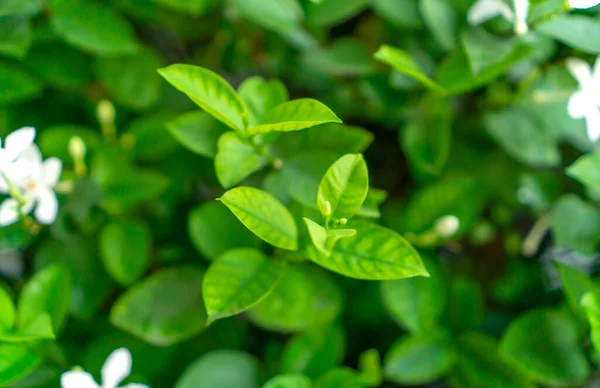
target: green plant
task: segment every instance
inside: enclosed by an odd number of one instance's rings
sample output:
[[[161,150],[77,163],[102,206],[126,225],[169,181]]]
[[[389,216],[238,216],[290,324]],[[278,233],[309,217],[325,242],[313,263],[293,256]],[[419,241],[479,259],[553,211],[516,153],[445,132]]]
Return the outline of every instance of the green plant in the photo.
[[[421,386],[486,387],[595,386],[600,362],[600,286],[596,268],[600,238],[599,182],[600,90],[600,20],[597,0],[512,0],[109,0],[0,0],[0,335],[0,387],[102,387],[249,388]]]

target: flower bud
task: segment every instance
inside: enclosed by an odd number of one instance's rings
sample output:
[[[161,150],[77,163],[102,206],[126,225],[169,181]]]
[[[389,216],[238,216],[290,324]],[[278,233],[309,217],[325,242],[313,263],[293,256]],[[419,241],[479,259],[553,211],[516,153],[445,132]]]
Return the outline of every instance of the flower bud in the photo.
[[[339,221],[340,224],[342,225],[346,225],[348,221],[346,218],[341,218]]]
[[[75,161],[84,159],[87,152],[87,148],[83,140],[78,136],[74,136],[69,139],[68,148],[69,154],[72,158]]]
[[[329,201],[325,201],[324,205],[324,209],[321,211],[323,211],[323,215],[327,217],[331,215],[331,204]]]
[[[440,218],[435,222],[434,226],[434,230],[437,235],[443,238],[449,238],[456,234],[460,226],[460,221],[456,216],[452,215],[447,215]]]
[[[115,120],[116,114],[115,108],[113,104],[108,100],[104,99],[99,102],[97,106],[96,112],[97,118],[100,123],[104,125],[113,125]]]

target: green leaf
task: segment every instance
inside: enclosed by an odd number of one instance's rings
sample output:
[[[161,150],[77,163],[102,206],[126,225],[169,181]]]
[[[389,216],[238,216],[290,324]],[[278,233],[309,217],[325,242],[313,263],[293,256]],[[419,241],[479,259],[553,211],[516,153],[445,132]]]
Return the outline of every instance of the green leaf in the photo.
[[[328,170],[320,183],[317,198],[317,205],[324,217],[331,217],[335,220],[343,218],[349,219],[357,213],[366,198],[369,187],[369,180],[368,172],[365,160],[361,154],[348,154],[337,160]],[[330,208],[329,215],[326,211],[326,204],[327,200],[330,204]]]
[[[187,113],[168,123],[168,128],[177,141],[182,145],[194,153],[210,158],[214,158],[217,153],[217,146],[219,138],[227,131],[226,127],[209,115],[201,111]]]
[[[105,58],[99,58],[96,63],[97,72],[99,79],[105,86],[115,101],[119,103],[135,109],[146,109],[156,104],[160,95],[161,82],[155,70],[163,65],[163,61],[153,49],[147,47],[143,47],[135,53],[124,56]]]
[[[219,200],[229,208],[244,225],[259,237],[270,244],[283,249],[292,250],[296,250],[298,245],[297,238],[297,228],[294,220],[288,210],[275,198],[269,194],[261,190],[250,187],[239,187],[234,189],[227,191]]]
[[[345,351],[345,338],[342,331],[335,326],[311,329],[290,339],[287,343],[283,351],[281,358],[281,370],[285,373],[301,373],[313,379],[317,379],[328,371],[341,363],[344,357]]]
[[[55,339],[56,337],[52,326],[53,326],[51,318],[48,314],[42,313],[32,322],[28,326],[19,328],[15,331],[4,332],[0,329],[0,342],[4,342],[21,343],[38,341],[44,339]]]
[[[434,38],[443,49],[447,51],[454,49],[457,43],[458,17],[457,13],[452,3],[446,0],[424,0],[419,3],[421,14],[426,25],[431,32]]]
[[[303,65],[315,72],[320,72],[337,77],[353,77],[362,76],[372,72],[374,68],[371,54],[367,47],[357,40],[350,38],[341,38],[333,42],[330,46],[320,50],[307,50],[302,58]]]
[[[12,330],[15,324],[16,313],[14,304],[11,297],[6,290],[2,287],[0,287],[0,310],[3,314],[0,314],[0,332],[3,332]]]
[[[582,155],[572,164],[566,169],[566,174],[576,179],[590,189],[600,191],[600,150],[596,150],[596,151]]]
[[[446,324],[458,332],[463,332],[472,329],[477,329],[483,319],[485,311],[485,303],[481,287],[475,280],[465,276],[458,276],[451,279],[449,286],[448,305],[445,317]]]
[[[217,4],[219,0],[154,0],[158,3],[164,6],[173,10],[196,16],[202,15],[208,11],[212,8]]]
[[[19,59],[23,58],[27,52],[32,42],[32,31],[30,22],[28,18],[22,15],[18,15],[16,16],[0,16],[0,53]]]
[[[551,230],[555,246],[574,249],[582,254],[587,255],[592,255],[600,239],[600,210],[593,205],[589,204],[572,194],[564,194],[554,205],[551,215]]]
[[[443,88],[441,87],[427,75],[418,63],[406,52],[388,45],[382,45],[374,55],[375,59],[388,65],[400,72],[410,77],[415,79],[425,86],[433,91],[440,93],[443,92]]]
[[[150,232],[145,224],[135,221],[122,221],[120,222],[114,222],[106,226],[101,233],[100,238],[100,251],[101,257],[106,268],[111,277],[122,285],[127,286],[131,285],[141,278],[149,267],[151,241]]]
[[[580,304],[582,308],[585,312],[588,321],[591,328],[591,337],[592,343],[596,351],[600,351],[600,295],[596,292],[587,292],[581,299]]]
[[[508,58],[514,49],[515,42],[514,38],[501,38],[487,32],[483,28],[467,29],[461,34],[461,40],[470,66],[471,72],[475,75],[487,68]]]
[[[423,27],[422,14],[417,0],[371,0],[371,6],[374,13],[380,18],[390,23],[396,27],[402,29],[414,29]]]
[[[315,248],[325,255],[330,255],[337,241],[341,239],[351,237],[356,234],[356,230],[352,229],[326,229],[320,225],[309,219],[304,217],[303,219],[306,225],[312,242]]]
[[[456,355],[452,346],[443,340],[430,336],[420,336],[411,336],[403,338],[394,343],[388,352],[385,356],[384,367],[384,372],[386,379],[395,383],[403,385],[423,385],[434,381],[442,377],[451,370],[456,360]]]
[[[126,134],[133,136],[135,142],[133,152],[136,160],[151,161],[162,159],[171,154],[178,149],[176,142],[167,130],[167,123],[175,117],[171,112],[158,112],[138,117],[129,123],[125,130]]]
[[[32,14],[37,12],[42,9],[44,4],[41,0],[3,0],[0,4],[0,15],[27,14]]]
[[[312,247],[308,249],[310,259],[320,266],[349,277],[368,280],[389,280],[417,276],[429,276],[418,254],[410,244],[394,231],[366,221],[349,222],[348,227],[356,229],[356,236],[340,240],[335,246],[330,256],[324,255]]]
[[[526,312],[513,321],[504,334],[500,346],[500,354],[524,374],[540,384],[549,385],[579,385],[583,383],[591,372],[588,362],[580,346],[575,323],[562,313],[554,310],[539,309]]]
[[[196,267],[184,266],[175,268],[163,269],[133,286],[114,303],[110,312],[110,322],[120,329],[132,334],[145,341],[158,346],[168,346],[189,339],[205,329],[207,319],[202,296],[202,289],[203,271]]]
[[[267,112],[262,118],[259,125],[247,129],[249,134],[260,134],[272,132],[282,132],[297,131],[322,124],[331,123],[341,123],[341,120],[328,107],[316,100],[312,99],[298,99],[281,104]]]
[[[555,17],[536,26],[536,30],[557,40],[571,47],[584,52],[592,54],[596,54],[600,53],[600,42],[594,38],[600,34],[600,19],[584,15],[580,15],[564,13]]]
[[[333,369],[319,379],[315,384],[315,388],[335,388],[342,387],[363,388],[367,386],[363,381],[361,375],[355,370],[345,366],[342,366],[335,369]]]
[[[560,281],[568,303],[574,313],[585,323],[585,314],[584,307],[581,302],[583,296],[591,292],[596,294],[600,294],[600,284],[585,275],[577,269],[568,265],[559,263],[557,266]]]
[[[303,331],[309,328],[326,326],[331,324],[341,312],[342,302],[341,290],[327,273],[313,266],[299,265],[290,265],[280,282],[268,296],[248,312],[248,316],[253,323],[266,330],[286,333]]]
[[[20,103],[34,98],[41,94],[43,87],[42,83],[24,70],[20,66],[10,64],[0,61],[0,68],[3,68],[0,72],[0,90],[3,90],[0,94],[0,106],[10,104]]]
[[[21,344],[0,344],[0,386],[8,386],[36,369],[42,363],[42,357],[29,348],[27,345]]]
[[[463,335],[458,338],[457,357],[456,367],[453,372],[453,380],[456,386],[473,387],[485,387],[490,386],[494,387],[519,388],[532,388],[538,385],[533,384],[522,374],[506,361],[502,359],[498,353],[498,345],[495,339],[484,334],[475,332],[470,332]]]
[[[25,329],[35,323],[42,314],[47,314],[50,316],[53,329],[57,333],[61,330],[67,318],[71,305],[71,300],[73,292],[73,284],[71,279],[71,275],[66,267],[62,265],[54,265],[45,268],[36,274],[25,284],[20,297],[18,305],[18,313],[17,320],[19,328]]]
[[[260,302],[271,292],[281,279],[286,268],[286,262],[270,259],[261,252],[251,248],[241,248],[227,251],[216,259],[207,270],[203,283],[203,295],[208,317],[207,323],[210,324],[216,320],[238,314],[250,308]]]
[[[361,375],[362,380],[369,386],[376,387],[381,386],[383,379],[383,374],[379,352],[377,349],[373,348],[361,353],[359,360],[359,368]]]
[[[312,388],[312,383],[310,379],[302,374],[291,373],[287,374],[278,375],[268,380],[261,388]]]
[[[126,171],[118,176],[112,177],[104,184],[105,203],[111,208],[116,209],[126,209],[135,206],[142,202],[154,199],[164,192],[169,185],[169,181],[167,177],[162,174],[155,171],[142,169],[135,169],[130,171]]]
[[[232,2],[239,11],[242,16],[255,23],[265,28],[279,32],[288,32],[294,29],[302,20],[304,16],[302,8],[297,0],[265,0],[257,1],[233,0]]]
[[[35,137],[36,141],[43,155],[48,156],[54,156],[64,161],[72,159],[69,153],[68,146],[69,142],[72,137],[77,136],[81,138],[89,149],[94,149],[100,142],[100,134],[86,127],[75,125],[67,124],[52,126]]]
[[[259,365],[256,359],[251,355],[241,351],[235,350],[215,350],[203,355],[191,364],[183,373],[175,385],[175,388],[254,388],[258,387],[260,377]]]
[[[289,98],[288,92],[284,84],[280,81],[276,79],[267,81],[260,77],[252,77],[245,80],[238,88],[238,93],[245,105],[246,109],[250,116],[250,125],[254,126],[258,125],[265,114],[279,105],[285,103]]]
[[[241,100],[232,87],[222,78],[217,74],[209,70],[196,66],[179,64],[175,64],[158,70],[160,74],[164,78],[176,88],[185,94],[195,103],[209,114],[233,129],[243,134],[248,126],[248,116]]]
[[[307,20],[309,24],[323,27],[335,25],[349,19],[363,10],[368,6],[368,0],[325,0],[323,1],[310,3],[307,12]]]
[[[257,149],[250,143],[246,140],[242,139],[237,133],[229,131],[219,137],[218,146],[218,150],[215,159],[215,168],[217,177],[219,181],[224,188],[229,188],[237,184],[248,176],[264,167],[268,162],[266,158],[258,153]]]
[[[261,248],[262,242],[242,224],[235,217],[230,211],[221,205],[215,202],[207,202],[193,209],[190,213],[188,223],[188,232],[193,243],[197,250],[206,258],[210,260],[214,260],[222,254],[231,249],[240,248]]]
[[[50,22],[54,31],[68,43],[82,50],[101,56],[108,56],[132,53],[138,49],[138,44],[133,30],[128,21],[105,4],[101,4],[94,1],[73,1],[71,2],[59,2],[50,15]]]
[[[534,167],[554,167],[560,165],[561,161],[561,157],[556,137],[552,135],[544,124],[536,116],[525,110],[520,108],[510,108],[499,112],[489,113],[485,116],[484,121],[485,126],[488,132],[500,145],[505,151],[519,161],[527,165]]]
[[[426,267],[430,274],[429,278],[418,277],[405,279],[386,281],[381,283],[381,289],[384,305],[393,320],[411,333],[426,332],[437,325],[445,309],[447,301],[446,287],[442,272],[436,262],[429,260],[425,260]]]

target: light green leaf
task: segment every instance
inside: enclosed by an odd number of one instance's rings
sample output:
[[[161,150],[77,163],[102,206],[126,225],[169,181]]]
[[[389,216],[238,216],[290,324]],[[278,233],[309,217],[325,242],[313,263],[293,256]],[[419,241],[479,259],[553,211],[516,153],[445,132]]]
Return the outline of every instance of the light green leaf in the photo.
[[[425,86],[433,91],[440,93],[443,92],[443,88],[441,87],[427,75],[418,63],[406,52],[391,46],[386,45],[382,45],[374,55],[375,59],[388,65],[394,68],[394,69],[415,79]]]
[[[457,43],[458,16],[453,3],[447,0],[424,0],[419,3],[421,13],[424,21],[427,27],[431,32],[434,38],[443,49],[447,51],[454,49]]]
[[[367,386],[363,380],[361,374],[355,370],[346,366],[342,366],[331,370],[317,381],[314,386],[316,388],[334,388],[343,387],[362,388],[366,388]]]
[[[348,227],[356,229],[356,236],[340,240],[335,246],[330,256],[324,255],[311,246],[308,251],[311,261],[330,270],[352,278],[371,280],[389,280],[417,276],[429,276],[418,254],[410,244],[394,231],[366,221],[349,222]]]
[[[287,343],[283,351],[281,358],[281,369],[283,373],[301,373],[313,379],[317,379],[328,371],[341,363],[345,354],[345,337],[342,331],[334,325],[329,327],[316,328],[309,330],[290,339]]]
[[[325,27],[337,24],[349,19],[363,10],[368,6],[368,0],[322,0],[324,1],[310,3],[307,12],[307,20],[309,24]]]
[[[28,18],[22,15],[18,15],[16,16],[0,16],[0,53],[19,59],[23,58],[27,52],[32,42],[32,31],[30,22]]]
[[[207,157],[212,158],[216,157],[218,140],[227,130],[225,126],[211,116],[201,111],[187,113],[181,116],[167,124],[168,129],[179,143],[194,153]]]
[[[23,289],[19,300],[17,320],[19,328],[25,329],[35,323],[41,314],[48,314],[51,319],[54,332],[58,333],[64,325],[70,309],[73,290],[73,286],[71,275],[66,267],[62,265],[54,265],[45,268],[33,276],[25,285]]]
[[[217,74],[207,69],[196,66],[180,64],[176,64],[158,70],[161,75],[176,88],[188,96],[194,102],[209,114],[233,129],[241,133],[245,132],[248,125],[248,116],[241,100],[233,88],[221,77]]]
[[[100,81],[104,84],[115,101],[122,104],[135,109],[146,109],[156,104],[160,95],[161,82],[159,77],[156,73],[156,69],[163,65],[163,61],[153,49],[147,47],[143,47],[135,53],[124,56],[105,58],[98,58],[96,65],[97,72]]]
[[[312,388],[312,383],[310,379],[302,374],[291,373],[289,374],[284,374],[276,376],[268,380],[261,388]]]
[[[325,255],[330,255],[335,245],[338,240],[356,235],[356,230],[352,229],[331,229],[327,230],[320,225],[309,219],[304,217],[303,219],[307,227],[310,237],[315,248]]]
[[[321,212],[325,217],[331,217],[335,220],[343,218],[349,219],[357,213],[366,198],[369,187],[368,182],[369,178],[366,163],[361,154],[349,154],[340,158],[330,167],[321,181],[317,196],[317,206]],[[328,200],[330,207],[329,215],[326,212],[326,203]]]
[[[504,334],[500,346],[500,352],[501,356],[524,374],[540,384],[549,385],[580,385],[585,381],[590,372],[590,368],[578,340],[577,327],[574,322],[561,312],[547,309],[539,309],[526,312],[513,321]]]
[[[298,245],[297,238],[297,228],[293,218],[287,209],[275,198],[269,194],[261,190],[250,187],[239,187],[234,189],[227,191],[219,200],[227,206],[245,226],[262,239],[270,244],[283,249],[292,250],[296,250]]]
[[[555,17],[536,26],[536,30],[557,40],[571,47],[587,53],[594,54],[600,53],[600,42],[595,37],[600,36],[600,19],[585,15],[580,15],[564,13]]]
[[[14,304],[11,297],[6,290],[2,287],[0,287],[0,311],[2,312],[0,315],[0,332],[4,332],[12,330],[15,324],[16,313]]]
[[[260,377],[259,365],[256,359],[251,355],[241,351],[235,350],[214,350],[204,355],[203,355],[188,367],[177,381],[174,388],[257,388],[259,383]]]
[[[426,332],[437,325],[445,309],[447,301],[446,285],[441,271],[437,263],[431,260],[424,260],[425,264],[430,274],[430,278],[417,277],[405,279],[386,281],[381,283],[381,290],[384,306],[393,320],[411,333]]]
[[[600,351],[600,295],[596,292],[587,292],[581,299],[580,304],[585,312],[588,321],[591,328],[591,337],[592,343],[596,351]]]
[[[572,164],[566,169],[566,174],[576,179],[590,189],[600,191],[600,150],[596,150],[596,151],[582,155]]]
[[[257,2],[242,0],[233,0],[232,2],[237,8],[242,16],[255,23],[265,28],[279,32],[288,32],[295,29],[303,19],[304,15],[302,8],[297,0],[262,0]]]
[[[22,344],[0,344],[0,386],[8,386],[36,369],[42,363],[42,357],[36,353],[26,345]]]
[[[190,213],[188,223],[188,232],[193,243],[197,250],[206,258],[210,260],[214,260],[222,254],[231,249],[240,248],[260,248],[263,242],[259,239],[242,224],[238,220],[230,211],[218,203],[214,202],[207,202],[193,209]]]
[[[203,290],[204,300],[208,316],[207,325],[216,320],[238,314],[254,306],[266,297],[278,283],[283,275],[286,268],[286,262],[270,259],[261,252],[250,248],[241,248],[227,251],[216,259],[206,272],[203,283]]]
[[[56,337],[53,330],[51,317],[45,313],[41,313],[37,318],[26,327],[22,327],[15,331],[4,332],[0,329],[0,343],[4,342],[21,343],[38,341],[44,339],[55,339]]]
[[[582,254],[587,255],[591,255],[600,241],[600,210],[576,196],[572,194],[564,194],[554,205],[551,215],[551,230],[555,246],[574,249]]]
[[[551,167],[558,166],[561,162],[561,157],[556,137],[548,131],[544,123],[535,116],[526,110],[516,107],[512,107],[502,111],[493,113],[489,113],[485,116],[484,121],[485,126],[488,132],[500,145],[505,151],[519,161],[527,165],[534,167]]]
[[[341,312],[342,302],[342,294],[340,288],[326,272],[313,266],[303,265],[290,265],[280,282],[268,296],[248,312],[248,316],[251,322],[266,330],[286,333],[303,331],[309,328],[323,327],[331,324]]]
[[[458,356],[455,368],[452,377],[455,386],[468,387],[488,387],[486,386],[509,388],[533,388],[537,386],[532,383],[509,363],[501,358],[498,352],[498,345],[495,339],[484,334],[476,332],[469,332],[459,337],[457,350]]]
[[[215,159],[215,168],[217,177],[219,181],[224,188],[229,188],[237,184],[248,176],[264,167],[267,163],[267,159],[258,153],[257,149],[250,143],[242,138],[235,132],[228,131],[219,137],[218,146],[218,150]]]
[[[341,123],[341,120],[326,106],[317,100],[311,99],[297,99],[279,105],[266,113],[262,118],[259,125],[248,129],[248,134],[259,134],[273,132],[281,132],[296,131],[327,123]]]
[[[577,269],[568,265],[559,263],[557,266],[559,276],[563,291],[570,306],[574,313],[585,323],[585,314],[584,307],[581,303],[583,296],[591,292],[596,294],[600,294],[600,285],[594,280],[585,275]]]
[[[288,92],[284,84],[280,81],[276,79],[266,81],[260,77],[252,77],[245,80],[238,88],[238,93],[245,105],[246,109],[250,116],[250,125],[254,126],[258,125],[265,114],[279,105],[285,103],[289,98]]]
[[[163,269],[133,286],[114,303],[110,312],[110,322],[117,327],[140,338],[145,341],[158,346],[168,346],[189,339],[205,329],[207,319],[202,296],[202,289],[203,271],[196,267],[184,266],[175,268]]]
[[[381,385],[383,381],[383,374],[379,352],[377,349],[373,348],[363,352],[359,358],[359,369],[361,374],[361,378],[368,386],[373,387],[377,387]]]
[[[113,222],[105,227],[100,236],[100,251],[101,257],[106,268],[111,277],[121,284],[126,286],[131,285],[141,278],[149,266],[151,241],[150,233],[146,225],[140,222],[132,221],[126,221],[122,222]]]
[[[109,5],[99,3],[95,1],[75,1],[71,2],[59,2],[50,14],[50,22],[53,29],[57,34],[70,44],[80,49],[97,55],[108,56],[132,53],[138,49],[138,43],[135,37],[133,29],[127,20],[111,9]]]
[[[385,356],[384,367],[384,372],[386,379],[395,383],[403,385],[423,385],[434,381],[442,377],[449,372],[455,363],[456,357],[455,351],[451,345],[443,340],[430,336],[411,336],[403,338],[394,343],[388,352]]]
[[[41,94],[44,85],[37,79],[28,73],[20,66],[6,63],[0,61],[0,67],[3,71],[0,71],[0,89],[3,93],[0,93],[0,106],[10,104],[20,103],[34,98]]]

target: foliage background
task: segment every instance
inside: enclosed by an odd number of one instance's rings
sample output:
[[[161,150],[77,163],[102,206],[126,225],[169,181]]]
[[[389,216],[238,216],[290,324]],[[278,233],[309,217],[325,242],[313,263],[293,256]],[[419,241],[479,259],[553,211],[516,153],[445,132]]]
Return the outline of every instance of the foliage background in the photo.
[[[55,224],[34,234],[21,224],[0,228],[2,286],[14,300],[22,299],[29,282],[40,282],[40,272],[52,284],[28,302],[52,316],[57,339],[22,342],[0,341],[0,383],[12,387],[56,387],[61,373],[78,364],[97,375],[105,357],[122,345],[132,350],[134,365],[131,379],[157,387],[227,386],[256,387],[278,374],[303,373],[319,386],[379,386],[375,348],[383,359],[384,386],[446,384],[463,387],[592,386],[598,357],[589,333],[597,326],[598,309],[591,295],[582,308],[581,296],[599,291],[594,275],[600,228],[598,157],[585,134],[585,121],[570,119],[565,105],[578,85],[565,68],[564,59],[573,55],[591,62],[600,51],[600,19],[596,9],[571,12],[558,0],[532,1],[529,33],[516,38],[509,23],[496,18],[480,28],[467,24],[468,0],[119,0],[0,0],[0,134],[26,125],[38,128],[37,143],[45,156],[59,156],[65,165],[62,179],[74,181],[73,192],[60,195],[60,214]],[[202,277],[211,260],[231,247],[258,247],[273,252],[251,234],[215,199],[225,192],[215,174],[216,139],[224,129],[207,115],[195,113],[193,126],[209,128],[196,149],[176,136],[173,120],[199,107],[161,79],[156,70],[172,63],[188,63],[214,70],[236,88],[250,76],[281,80],[293,98],[312,97],[324,102],[348,125],[361,127],[351,139],[348,126],[316,140],[297,138],[281,148],[281,169],[269,168],[249,177],[244,184],[263,188],[300,209],[299,178],[320,179],[333,160],[321,161],[318,152],[365,152],[372,187],[386,191],[388,200],[373,208],[381,223],[406,237],[419,251],[432,277],[385,281],[354,280],[322,269],[312,263],[294,264],[299,274],[287,280],[279,301],[252,313],[219,320],[206,327],[202,304]],[[67,146],[74,135],[84,139],[88,149],[85,177],[78,176]],[[460,219],[460,229],[448,239],[435,234],[435,221],[450,214]],[[330,310],[316,313],[304,300],[316,291]],[[114,122],[98,109],[101,100],[113,101],[116,111]],[[171,271],[153,288],[146,282],[162,271]],[[8,269],[23,257],[24,268],[16,276]],[[137,263],[141,267],[110,268],[113,263]],[[122,298],[140,289],[128,305]]]

